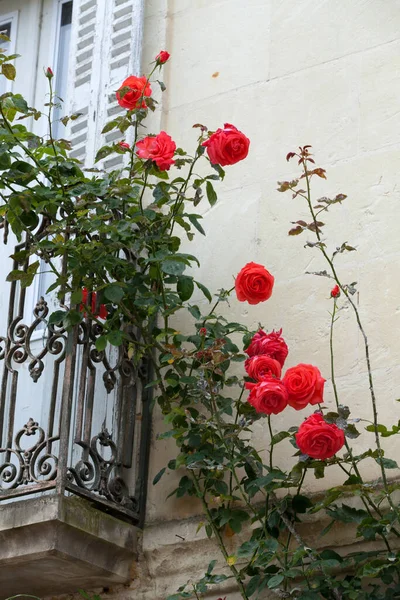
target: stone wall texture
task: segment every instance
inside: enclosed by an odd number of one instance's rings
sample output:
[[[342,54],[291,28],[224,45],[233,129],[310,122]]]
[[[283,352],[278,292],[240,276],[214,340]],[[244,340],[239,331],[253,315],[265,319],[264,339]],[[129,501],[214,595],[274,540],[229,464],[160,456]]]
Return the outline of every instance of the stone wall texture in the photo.
[[[304,274],[326,268],[317,252],[303,247],[307,237],[288,238],[290,222],[306,216],[300,202],[276,191],[276,181],[295,177],[296,165],[285,161],[286,153],[305,143],[313,146],[318,166],[326,168],[328,180],[315,182],[315,197],[345,193],[349,199],[329,212],[325,235],[332,250],[345,240],[358,251],[339,256],[337,264],[345,282],[357,281],[357,302],[369,339],[382,423],[390,424],[399,413],[400,368],[399,364],[400,296],[399,260],[400,184],[400,2],[385,0],[203,0],[146,0],[143,67],[164,47],[172,54],[163,76],[168,89],[161,99],[162,112],[153,117],[153,131],[166,130],[185,150],[194,147],[197,133],[191,126],[199,121],[214,130],[225,122],[233,123],[252,140],[248,160],[228,168],[225,183],[218,184],[219,202],[211,209],[205,201],[200,207],[208,237],[192,242],[191,249],[201,260],[200,278],[212,290],[231,287],[235,273],[249,260],[264,264],[274,275],[277,283],[271,300],[252,308],[232,300],[228,315],[255,328],[259,321],[269,329],[282,327],[290,349],[287,367],[302,362],[317,364],[326,378],[326,406],[334,407],[329,374],[329,280]],[[169,473],[153,488],[151,479],[175,452],[174,444],[155,439],[164,426],[160,415],[155,414],[147,519],[142,539],[142,557],[133,570],[133,583],[101,595],[111,600],[162,599],[188,580],[202,574],[209,560],[219,554],[202,530],[196,534],[200,508],[194,500],[165,498],[174,489],[178,475]],[[341,311],[336,333],[337,379],[341,403],[350,405],[354,417],[371,418],[362,340],[349,310]],[[274,420],[274,430],[293,425],[312,412],[311,407],[300,414],[290,410]],[[308,479],[304,488],[310,492],[323,488],[325,480]],[[280,445],[282,466],[291,462],[291,446]],[[365,431],[357,442],[361,450],[369,448],[373,436]],[[266,433],[261,421],[254,428],[261,448]],[[341,533],[330,540],[333,545],[347,544]],[[226,588],[223,594],[234,600],[236,593]],[[190,321],[178,325],[184,331]],[[370,477],[377,473],[371,463]],[[386,446],[394,450],[394,441]],[[333,475],[328,485],[336,483]]]

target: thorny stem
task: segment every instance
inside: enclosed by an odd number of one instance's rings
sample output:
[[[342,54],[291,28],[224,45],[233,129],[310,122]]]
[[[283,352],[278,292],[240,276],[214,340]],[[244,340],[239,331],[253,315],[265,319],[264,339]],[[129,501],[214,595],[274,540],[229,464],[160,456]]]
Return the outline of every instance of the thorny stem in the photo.
[[[395,513],[398,518],[399,516],[398,510],[391,498],[385,469],[382,460],[382,450],[377,426],[378,424],[378,418],[377,405],[372,372],[369,349],[368,340],[367,336],[363,327],[357,307],[352,299],[350,294],[346,288],[341,282],[339,278],[332,260],[327,253],[324,246],[321,242],[321,238],[315,214],[312,206],[311,197],[310,179],[305,159],[303,162],[303,166],[307,189],[307,202],[314,223],[315,233],[319,243],[318,247],[328,263],[335,281],[349,302],[355,314],[358,327],[363,337],[369,384],[373,414],[374,429],[376,446],[379,453],[379,457],[377,461],[380,467],[386,497],[391,508]]]
[[[280,506],[279,501],[273,492],[271,494],[272,501],[276,508],[283,522],[291,534],[296,540],[298,544],[306,553],[312,562],[314,562],[319,559],[316,558],[313,551],[308,546],[295,528],[293,524],[287,516],[285,512]],[[340,592],[337,588],[332,588],[332,594],[336,600],[341,600],[342,596]],[[321,565],[317,565],[320,571],[325,574],[323,569]]]
[[[333,337],[335,320],[337,309],[337,299],[334,297],[334,305],[331,317],[330,330],[330,354],[331,374],[331,378],[336,406],[339,407],[340,404],[338,394],[335,375],[334,360]],[[370,509],[370,506],[381,518],[383,515],[379,508],[370,497],[368,493],[362,493],[361,499],[369,515],[373,518],[373,515]],[[351,448],[346,438],[345,439],[345,446],[351,461],[352,466],[362,485],[364,482],[355,459]],[[385,534],[381,533],[384,542],[388,550],[392,551],[386,537]],[[393,532],[398,536],[400,535],[397,530],[393,529]],[[340,463],[339,466],[345,470]]]
[[[273,470],[273,446],[272,441],[273,435],[271,423],[271,415],[268,415],[267,417],[269,433],[270,435],[270,442],[269,459],[269,463],[271,471]]]
[[[177,197],[174,205],[172,209],[171,219],[167,223],[167,229],[171,222],[170,236],[172,236],[173,231],[177,216],[180,209],[185,200],[185,195],[190,179],[192,175],[195,164],[200,157],[200,154],[196,153],[193,160],[190,166],[187,178],[182,184],[178,192],[177,193]]]
[[[198,478],[194,472],[192,472],[193,482],[198,496],[201,500],[203,507],[220,549],[232,573],[235,578],[241,594],[243,600],[249,600],[239,573],[235,566],[229,563],[229,556],[224,543],[220,532],[214,521],[206,500],[205,497],[205,493],[201,491]]]
[[[289,532],[286,543],[285,550],[285,569],[289,568],[288,567],[288,556],[289,548],[292,536],[292,534],[289,530]],[[307,469],[306,467],[303,471],[302,476],[298,485],[296,495],[299,495],[306,475]],[[287,589],[288,585],[288,581],[289,580],[285,579],[284,584],[285,592]],[[308,588],[309,584],[307,579]]]
[[[50,89],[49,98],[48,124],[49,128],[49,136],[53,151],[57,169],[57,173],[60,186],[64,196],[65,192],[60,172],[59,165],[58,156],[53,137],[52,132],[52,112],[54,93],[53,95],[52,81],[49,77],[49,91]]]
[[[198,600],[200,600],[199,596],[197,592],[196,587],[193,583],[192,585],[193,591],[197,599]]]
[[[212,315],[222,300],[224,298],[225,298],[229,297],[230,293],[236,288],[234,286],[228,290],[223,290],[223,296],[222,298],[222,293],[220,296],[213,306],[212,307],[208,314],[203,321],[202,326],[204,327],[206,323],[208,317]]]
[[[144,180],[142,190],[139,198],[139,202],[140,210],[143,217],[144,214],[143,203],[143,199],[146,188],[148,176],[148,173],[146,169],[144,176]]]

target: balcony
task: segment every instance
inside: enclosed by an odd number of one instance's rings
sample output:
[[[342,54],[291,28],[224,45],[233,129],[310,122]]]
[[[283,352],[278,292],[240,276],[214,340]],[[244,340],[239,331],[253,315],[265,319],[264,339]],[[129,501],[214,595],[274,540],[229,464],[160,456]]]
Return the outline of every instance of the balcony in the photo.
[[[150,423],[150,393],[144,386],[149,376],[146,362],[134,366],[126,347],[109,347],[99,352],[95,342],[102,332],[101,323],[86,318],[70,332],[54,325],[48,325],[49,306],[42,296],[34,306],[32,296],[15,281],[9,284],[9,296],[2,295],[0,310],[0,324],[4,333],[0,338],[0,360],[3,364],[0,392],[0,588],[5,597],[20,593],[44,595],[76,591],[80,588],[127,582],[136,551],[136,531],[143,524],[146,495]],[[17,252],[23,245],[17,245],[13,252]]]

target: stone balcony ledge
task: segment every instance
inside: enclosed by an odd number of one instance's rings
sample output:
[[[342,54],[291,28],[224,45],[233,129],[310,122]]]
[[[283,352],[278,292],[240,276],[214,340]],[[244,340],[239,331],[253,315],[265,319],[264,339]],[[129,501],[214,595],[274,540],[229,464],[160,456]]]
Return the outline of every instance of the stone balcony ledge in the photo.
[[[137,528],[93,507],[87,500],[75,497],[62,497],[54,495],[16,501],[0,506],[0,600],[4,600],[10,596],[24,593],[45,596],[76,592],[81,588],[91,589],[96,587],[128,582],[133,561],[137,554]]]

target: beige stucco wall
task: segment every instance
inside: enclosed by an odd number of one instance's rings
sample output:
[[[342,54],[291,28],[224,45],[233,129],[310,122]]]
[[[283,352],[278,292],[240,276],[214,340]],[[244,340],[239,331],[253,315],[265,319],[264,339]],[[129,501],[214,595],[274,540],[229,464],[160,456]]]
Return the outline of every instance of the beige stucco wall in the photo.
[[[398,332],[400,328],[399,238],[400,130],[400,2],[393,0],[209,0],[146,0],[143,69],[163,47],[172,54],[164,75],[168,90],[162,97],[162,114],[153,118],[153,131],[166,130],[181,147],[193,148],[197,133],[191,126],[199,121],[214,129],[231,121],[252,140],[248,160],[228,168],[225,183],[218,185],[219,199],[217,206],[200,205],[207,236],[193,243],[190,250],[201,258],[200,278],[213,290],[232,285],[233,277],[248,260],[263,263],[277,278],[273,296],[268,302],[251,308],[232,299],[229,315],[255,328],[259,320],[269,329],[282,327],[290,349],[287,367],[302,362],[317,364],[326,378],[326,405],[334,407],[329,377],[329,280],[305,275],[305,271],[317,271],[326,267],[316,251],[302,248],[307,237],[288,238],[289,222],[305,216],[300,202],[276,191],[276,181],[291,178],[296,174],[295,163],[286,164],[285,154],[299,145],[313,144],[319,166],[326,168],[329,180],[316,182],[315,195],[348,194],[346,203],[329,211],[326,231],[331,249],[346,240],[359,251],[340,256],[337,262],[344,281],[358,281],[357,301],[369,338],[382,422],[391,423],[400,416],[399,394],[400,378]],[[150,597],[160,599],[191,577],[201,574],[213,552],[202,531],[195,535],[199,506],[192,500],[165,499],[176,483],[175,474],[166,475],[155,488],[150,482],[175,451],[174,445],[154,439],[163,426],[159,415],[155,416],[146,529],[143,535],[144,557],[139,566],[140,577],[131,586],[108,594],[119,599]],[[336,333],[337,372],[340,400],[351,407],[354,417],[371,418],[362,342],[349,309],[342,310]],[[273,421],[275,430],[295,424],[312,412],[311,408],[298,413],[290,409]],[[291,463],[291,446],[280,445],[282,465]],[[357,444],[364,450],[373,443],[372,435],[364,431]],[[254,428],[260,444],[266,439],[263,421]],[[316,481],[306,481],[308,491],[327,484],[324,480]],[[329,485],[342,481],[340,473],[330,478]]]

